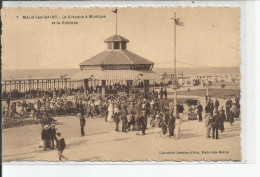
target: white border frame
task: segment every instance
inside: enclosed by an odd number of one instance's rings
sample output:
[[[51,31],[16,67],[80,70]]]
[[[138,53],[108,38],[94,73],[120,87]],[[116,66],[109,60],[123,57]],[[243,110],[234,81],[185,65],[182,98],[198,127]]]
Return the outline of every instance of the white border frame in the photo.
[[[240,7],[241,9],[241,57],[241,72],[242,78],[241,82],[242,106],[246,108],[242,113],[242,117],[246,117],[246,121],[242,119],[242,129],[241,133],[242,143],[242,161],[249,164],[217,164],[198,162],[198,164],[183,162],[187,165],[180,163],[160,163],[156,162],[146,163],[139,162],[123,163],[115,163],[103,162],[87,162],[81,163],[69,162],[64,165],[53,165],[61,163],[48,163],[39,162],[47,165],[41,166],[34,162],[19,162],[3,163],[3,176],[15,176],[19,175],[34,176],[36,171],[37,176],[45,176],[49,174],[53,176],[58,174],[64,176],[80,176],[78,175],[102,176],[110,174],[114,176],[133,176],[134,174],[154,176],[162,175],[166,176],[170,176],[178,174],[184,176],[216,176],[223,175],[245,176],[249,174],[251,176],[255,175],[260,176],[260,170],[256,170],[260,160],[255,158],[260,153],[255,151],[259,148],[259,137],[256,137],[256,133],[259,134],[259,130],[255,127],[260,124],[256,117],[256,109],[259,104],[259,99],[256,99],[256,89],[259,89],[259,81],[256,80],[256,76],[259,76],[259,62],[255,57],[255,40],[260,38],[259,34],[255,36],[256,29],[254,27],[257,22],[255,12],[259,14],[260,2],[248,1],[249,2],[241,1],[232,2],[220,1],[216,2],[204,1],[196,1],[193,3],[190,1],[178,1],[174,2],[168,1],[143,1],[139,2],[135,1],[114,1],[116,2],[104,1],[74,2],[70,1],[50,2],[51,1],[41,2],[15,2],[9,1],[3,3],[3,7],[78,7],[101,6],[156,6],[187,6],[191,7],[202,6],[217,6]],[[259,26],[259,19],[258,22],[258,31],[260,31]],[[122,172],[127,169],[128,173]],[[88,164],[88,166],[83,166],[83,164]],[[70,165],[69,169],[66,165]],[[260,58],[259,53],[257,58]],[[258,75],[254,72],[256,71]]]

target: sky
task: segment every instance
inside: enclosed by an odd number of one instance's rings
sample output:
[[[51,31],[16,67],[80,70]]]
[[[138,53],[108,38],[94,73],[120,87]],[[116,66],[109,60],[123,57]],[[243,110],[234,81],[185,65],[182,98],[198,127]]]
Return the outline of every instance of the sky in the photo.
[[[172,18],[175,12],[184,24],[184,26],[177,26],[177,45],[176,47],[177,67],[235,67],[240,65],[240,9],[229,7],[179,7],[175,8],[161,7],[152,8],[146,7],[140,7],[136,8],[128,7],[125,8],[121,7],[118,10],[118,34],[130,40],[127,46],[128,50],[154,62],[156,67],[173,67],[174,53],[174,24]],[[80,63],[107,49],[107,45],[104,42],[105,39],[115,34],[115,14],[111,11],[115,8],[107,8],[94,7],[90,8],[70,8],[66,9],[58,8],[26,8],[10,8],[2,10],[2,69],[55,69],[78,68]],[[61,20],[62,16],[67,16],[70,15],[76,16],[95,15],[106,16],[106,18],[69,19]],[[36,16],[49,15],[57,15],[61,19],[23,19],[23,16]],[[52,25],[52,22],[59,21],[78,21],[77,25]]]

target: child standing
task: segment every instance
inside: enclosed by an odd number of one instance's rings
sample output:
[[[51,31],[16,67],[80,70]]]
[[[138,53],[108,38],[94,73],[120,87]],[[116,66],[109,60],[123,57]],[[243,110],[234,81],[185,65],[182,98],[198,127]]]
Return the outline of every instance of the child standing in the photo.
[[[66,160],[68,159],[62,155],[62,154],[64,150],[66,145],[65,142],[64,138],[62,137],[60,133],[57,133],[57,146],[59,159],[61,162],[61,158],[64,158]]]

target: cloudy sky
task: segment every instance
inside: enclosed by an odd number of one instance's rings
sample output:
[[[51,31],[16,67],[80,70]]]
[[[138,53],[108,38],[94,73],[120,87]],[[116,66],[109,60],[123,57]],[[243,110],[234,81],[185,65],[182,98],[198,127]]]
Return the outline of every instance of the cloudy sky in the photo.
[[[128,44],[128,50],[133,52],[154,62],[156,67],[173,67],[174,47],[174,24],[171,19],[176,11],[178,17],[183,21],[184,26],[177,26],[177,61],[179,67],[199,67],[206,66],[229,67],[240,65],[240,8],[209,7],[204,8],[141,8],[118,8],[118,33],[131,41]],[[103,40],[115,34],[115,14],[111,12],[115,8],[110,8],[46,9],[42,8],[38,9],[27,9],[4,9],[2,12],[3,33],[2,40],[2,69],[9,69],[65,68],[78,68],[80,63],[89,58],[107,49],[107,47]],[[83,19],[74,20],[50,19],[23,19],[22,16],[36,16],[49,15],[56,15],[60,17],[71,15],[105,15],[107,18]],[[55,21],[77,21],[78,25],[51,25]]]

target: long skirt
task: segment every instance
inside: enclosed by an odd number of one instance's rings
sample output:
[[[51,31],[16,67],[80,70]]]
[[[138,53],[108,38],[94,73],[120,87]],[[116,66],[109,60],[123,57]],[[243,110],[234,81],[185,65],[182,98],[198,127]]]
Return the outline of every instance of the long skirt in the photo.
[[[175,122],[175,132],[176,136],[179,136],[180,132],[181,119],[176,119]]]
[[[108,114],[107,119],[108,122],[112,122],[113,111],[112,113],[112,111],[110,112],[109,110]]]

